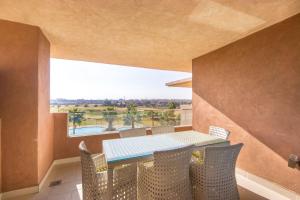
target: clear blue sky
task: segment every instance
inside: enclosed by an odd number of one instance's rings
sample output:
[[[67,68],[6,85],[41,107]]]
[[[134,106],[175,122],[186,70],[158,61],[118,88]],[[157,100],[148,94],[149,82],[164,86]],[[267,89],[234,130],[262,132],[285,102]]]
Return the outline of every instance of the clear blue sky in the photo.
[[[51,59],[51,99],[61,98],[70,99],[118,99],[122,98],[131,99],[191,99],[192,93],[191,89],[187,88],[173,88],[165,86],[165,83],[179,79],[191,77],[191,73],[147,69],[114,65],[77,61],[55,59]]]

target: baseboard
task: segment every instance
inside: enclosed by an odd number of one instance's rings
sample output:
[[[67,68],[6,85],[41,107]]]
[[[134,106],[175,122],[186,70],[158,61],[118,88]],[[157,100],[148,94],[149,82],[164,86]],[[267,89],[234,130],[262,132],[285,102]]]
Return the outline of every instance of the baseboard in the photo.
[[[78,156],[76,157],[74,157],[62,159],[54,160],[54,167],[55,165],[66,164],[71,163],[78,162],[80,161],[80,157]]]
[[[300,200],[300,195],[279,185],[262,178],[252,174],[248,172],[238,168],[236,170],[236,176],[238,185],[239,185],[265,198],[273,200]]]
[[[39,191],[41,191],[41,189],[44,185],[49,175],[53,169],[54,165],[54,160],[51,165],[47,171],[47,172],[41,181],[38,186],[39,187]]]
[[[32,187],[24,188],[20,189],[7,192],[2,193],[2,195],[1,199],[13,198],[18,196],[30,194],[37,193],[39,192],[39,188],[38,186],[34,186]]]
[[[1,195],[0,193],[0,200],[10,198],[12,198],[23,195],[27,195],[35,193],[38,193],[44,185],[47,179],[54,167],[54,166],[59,165],[65,164],[78,162],[80,161],[80,157],[73,157],[69,158],[56,160],[53,161],[47,172],[43,178],[39,185],[31,187],[20,189],[2,193]]]
[[[48,170],[46,174],[43,178],[39,185],[39,192],[44,185],[51,171],[52,171],[54,166],[59,165],[71,163],[78,162],[80,161],[80,157],[73,157],[69,158],[63,159],[54,160]]]

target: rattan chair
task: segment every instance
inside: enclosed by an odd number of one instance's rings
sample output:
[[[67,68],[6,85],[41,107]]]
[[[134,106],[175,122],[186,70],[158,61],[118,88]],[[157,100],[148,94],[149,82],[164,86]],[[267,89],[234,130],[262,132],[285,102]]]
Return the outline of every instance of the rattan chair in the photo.
[[[227,140],[230,134],[231,133],[227,130],[223,128],[214,126],[210,126],[209,129],[209,134],[223,139]]]
[[[173,126],[160,126],[158,127],[153,127],[151,128],[152,134],[152,135],[163,134],[167,133],[171,133],[175,132],[175,127]]]
[[[193,160],[191,163],[190,171],[192,187],[193,199],[196,200],[238,200],[239,198],[235,174],[235,167],[237,158],[243,144],[236,144],[236,145],[220,147],[209,147],[205,148],[204,153],[204,163]]]
[[[191,200],[191,190],[189,174],[189,165],[191,157],[193,146],[190,146],[182,148],[173,150],[154,152],[154,161],[149,163],[138,163],[138,199],[141,200]]]
[[[146,134],[146,128],[134,128],[136,129],[131,129],[120,131],[119,134],[121,138],[134,137],[141,136],[145,136]]]
[[[80,153],[81,157],[82,175],[83,200],[108,200],[107,175],[107,165],[106,160],[104,154],[100,154],[94,157],[92,157],[91,153],[87,149],[85,143],[82,141],[79,145]],[[127,165],[114,169],[113,176],[113,200],[136,200],[137,196],[137,186],[136,181],[137,169],[136,165]]]

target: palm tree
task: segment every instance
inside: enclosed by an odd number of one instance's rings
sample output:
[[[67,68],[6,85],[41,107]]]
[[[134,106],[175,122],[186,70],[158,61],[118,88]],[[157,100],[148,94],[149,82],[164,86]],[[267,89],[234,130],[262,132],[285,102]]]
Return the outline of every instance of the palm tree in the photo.
[[[57,104],[57,112],[60,112],[60,109],[61,105],[59,104]]]
[[[176,103],[174,102],[169,102],[168,105],[168,109],[176,109],[177,107]]]
[[[153,110],[149,110],[148,112],[147,110],[147,116],[151,118],[152,126],[153,128],[154,126],[154,122],[159,120],[159,113],[157,111]]]
[[[175,125],[176,123],[176,119],[175,110],[177,106],[175,102],[169,102],[168,105],[168,110],[164,111],[161,116],[161,120],[163,124],[171,125]]]
[[[104,120],[108,122],[108,126],[106,130],[107,131],[112,131],[116,130],[113,126],[113,122],[117,117],[117,112],[114,107],[107,107],[102,113]]]
[[[140,122],[141,120],[141,116],[138,112],[137,110],[137,106],[136,105],[132,103],[127,106],[127,112],[124,117],[123,119],[124,121],[124,125],[131,125],[131,128],[135,129],[135,124],[136,122]]]
[[[79,127],[84,119],[84,112],[80,112],[78,108],[73,108],[73,109],[69,111],[69,122],[72,122],[73,128],[73,134],[75,134],[75,131],[77,127],[77,124]]]

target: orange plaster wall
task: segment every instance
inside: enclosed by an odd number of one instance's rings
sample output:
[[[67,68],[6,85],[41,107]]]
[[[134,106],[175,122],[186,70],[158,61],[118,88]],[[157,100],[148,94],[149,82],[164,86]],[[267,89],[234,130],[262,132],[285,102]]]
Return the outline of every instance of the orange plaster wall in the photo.
[[[38,183],[43,178],[53,161],[53,117],[50,111],[49,104],[50,106],[50,44],[46,37],[40,32],[39,34],[38,59]]]
[[[241,142],[245,144],[238,161],[238,166],[249,172],[274,182],[294,191],[300,194],[300,171],[287,167],[287,159],[291,152],[300,156],[300,55],[300,14],[222,48],[193,60],[193,129],[205,132],[211,124],[227,128],[232,132],[230,139],[233,143]]]
[[[119,133],[111,134],[97,135],[93,136],[79,137],[69,137],[67,136],[68,130],[68,114],[66,113],[53,113],[54,119],[54,158],[55,160],[60,159],[72,157],[79,156],[79,152],[78,147],[80,141],[84,140],[86,143],[89,149],[92,153],[97,153],[102,152],[102,140],[108,139],[119,138]]]
[[[2,191],[2,154],[1,145],[2,147],[1,142],[1,117],[0,120],[0,195]]]
[[[51,154],[51,144],[45,145],[51,130],[51,121],[46,121],[49,119],[45,109],[45,105],[49,106],[48,101],[44,101],[47,96],[46,94],[49,90],[48,78],[43,77],[49,69],[46,69],[42,65],[49,61],[49,45],[47,41],[43,41],[42,34],[38,27],[23,24],[0,20],[0,117],[2,120],[2,185],[3,192],[29,187],[37,185],[49,163],[52,159]],[[44,128],[48,129],[45,132],[40,130]],[[44,91],[40,96],[39,91]],[[37,144],[41,141],[41,145]]]
[[[37,103],[37,46],[38,28],[36,27],[0,20],[0,110],[0,118],[2,118],[2,160],[6,162],[2,163],[2,184],[3,191],[7,191],[36,185],[37,181]]]

